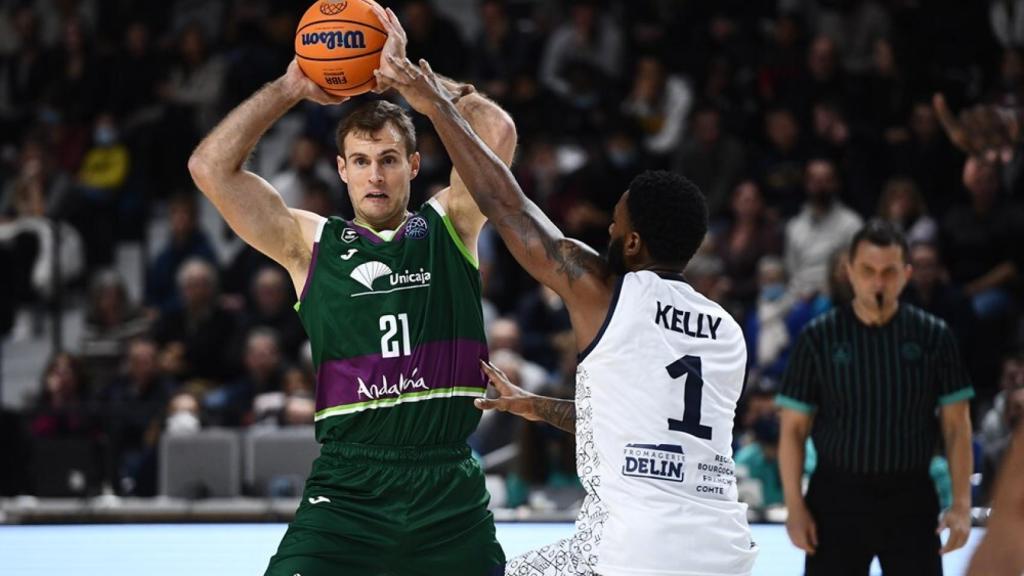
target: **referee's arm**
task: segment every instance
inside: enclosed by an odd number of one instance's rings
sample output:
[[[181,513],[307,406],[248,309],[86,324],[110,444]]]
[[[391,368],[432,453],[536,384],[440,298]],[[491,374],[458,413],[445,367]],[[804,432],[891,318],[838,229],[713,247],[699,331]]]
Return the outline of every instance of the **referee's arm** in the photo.
[[[804,330],[797,342],[784,375],[780,392],[776,398],[776,404],[782,409],[779,444],[779,469],[784,492],[784,499],[788,511],[786,525],[788,534],[794,545],[808,553],[813,555],[818,545],[816,524],[805,503],[802,490],[806,440],[810,434],[818,401],[818,387],[820,380],[820,373],[811,330]]]
[[[938,386],[941,429],[952,482],[952,506],[943,513],[938,528],[939,533],[948,527],[950,533],[946,543],[941,550],[942,554],[958,549],[965,544],[969,536],[971,524],[970,509],[971,505],[969,479],[973,463],[971,440],[972,431],[969,408],[969,400],[974,394],[966,371],[960,360],[959,351],[951,331],[943,325],[939,341],[938,357],[942,364],[937,371],[939,378]]]

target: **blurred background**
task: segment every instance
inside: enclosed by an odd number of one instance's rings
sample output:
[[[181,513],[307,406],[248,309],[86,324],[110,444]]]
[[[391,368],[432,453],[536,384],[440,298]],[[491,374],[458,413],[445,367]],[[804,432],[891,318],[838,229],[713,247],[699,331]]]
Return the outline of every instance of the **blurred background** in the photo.
[[[850,295],[842,264],[844,245],[863,220],[876,215],[896,222],[911,238],[914,274],[903,298],[945,319],[957,334],[978,394],[972,402],[975,463],[972,492],[979,519],[1013,424],[1024,415],[1024,326],[1021,322],[1024,219],[1020,155],[970,159],[948,140],[932,106],[933,93],[943,93],[954,111],[984,103],[1015,111],[1024,96],[1024,0],[717,0],[542,1],[538,0],[391,1],[408,33],[410,58],[426,57],[440,74],[472,82],[512,114],[521,137],[513,171],[527,194],[566,232],[603,252],[613,205],[638,170],[663,167],[684,173],[704,190],[711,210],[712,230],[686,272],[691,285],[732,313],[747,333],[749,374],[735,422],[735,454],[742,497],[756,522],[785,519],[777,463],[778,418],[773,399],[791,347],[804,324]],[[237,239],[192,184],[185,165],[193,146],[229,109],[283,72],[292,56],[295,25],[308,3],[276,0],[0,0],[0,522],[288,520],[317,449],[312,433],[314,375],[306,335],[293,309],[295,296],[284,271]],[[529,391],[564,397],[573,395],[575,358],[567,313],[558,296],[531,281],[488,228],[479,245],[492,361]],[[574,438],[548,426],[488,412],[470,442],[485,468],[499,519],[572,519],[583,492],[574,472]],[[335,169],[334,127],[349,105],[328,108],[306,103],[296,107],[268,132],[249,162],[293,207],[351,218],[349,200]],[[451,165],[425,118],[417,118],[423,167],[413,184],[413,209],[447,184]],[[931,467],[940,498],[950,498],[949,470],[939,450]],[[843,224],[823,230],[809,227],[810,207],[828,207]]]

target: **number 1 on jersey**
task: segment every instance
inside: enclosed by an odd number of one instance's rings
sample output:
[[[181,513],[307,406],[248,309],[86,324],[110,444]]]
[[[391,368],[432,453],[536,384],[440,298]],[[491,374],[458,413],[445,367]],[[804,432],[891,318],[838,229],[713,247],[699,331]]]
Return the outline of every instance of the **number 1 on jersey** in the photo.
[[[712,436],[712,429],[708,426],[700,425],[703,383],[700,357],[687,355],[666,367],[668,373],[673,380],[686,375],[684,394],[684,410],[682,420],[668,419],[669,430],[684,432],[702,439],[710,440]]]
[[[407,314],[403,313],[396,315],[385,315],[380,317],[379,326],[384,333],[381,339],[382,358],[391,358],[411,355],[408,322]],[[401,338],[392,339],[401,330]]]

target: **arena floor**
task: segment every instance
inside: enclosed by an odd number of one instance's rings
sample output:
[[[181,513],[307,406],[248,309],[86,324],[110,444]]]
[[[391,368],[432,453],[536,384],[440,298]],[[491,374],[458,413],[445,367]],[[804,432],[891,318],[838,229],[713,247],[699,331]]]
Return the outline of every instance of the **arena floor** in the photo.
[[[56,575],[96,576],[145,575],[149,576],[182,575],[252,576],[261,574],[285,529],[285,524],[184,524],[134,525],[0,526],[0,574],[14,576],[45,576]],[[789,543],[783,527],[778,525],[754,525],[754,537],[762,548],[754,574],[758,576],[794,576],[802,573],[802,555]],[[511,556],[569,535],[573,525],[566,523],[498,523],[498,534],[507,554]],[[964,572],[971,553],[984,531],[975,528],[967,547],[944,557],[946,576],[960,576]],[[871,575],[881,573],[876,562]]]

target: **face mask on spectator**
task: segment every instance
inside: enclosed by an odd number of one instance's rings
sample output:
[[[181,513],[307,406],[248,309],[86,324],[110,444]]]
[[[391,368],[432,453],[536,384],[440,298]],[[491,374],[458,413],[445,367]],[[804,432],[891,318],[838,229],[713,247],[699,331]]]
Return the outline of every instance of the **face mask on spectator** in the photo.
[[[167,418],[166,427],[166,433],[174,435],[195,433],[199,431],[201,426],[199,419],[195,414],[189,411],[179,411],[172,414]]]
[[[95,129],[94,134],[94,140],[97,145],[102,146],[109,146],[115,143],[117,139],[117,133],[114,128],[107,126],[100,126]]]
[[[774,283],[764,286],[761,290],[761,294],[760,296],[762,300],[771,302],[776,301],[782,297],[786,293],[786,288],[785,284],[779,283]]]

